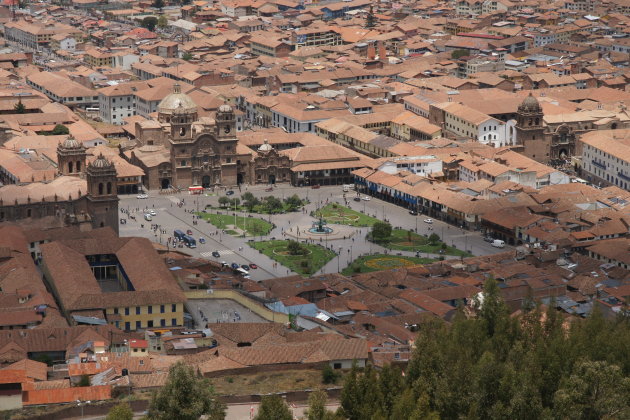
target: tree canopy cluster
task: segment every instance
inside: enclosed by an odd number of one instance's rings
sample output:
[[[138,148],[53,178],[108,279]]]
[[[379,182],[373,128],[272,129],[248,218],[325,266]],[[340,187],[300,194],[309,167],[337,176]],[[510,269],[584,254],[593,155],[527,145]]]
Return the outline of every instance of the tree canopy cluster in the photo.
[[[483,303],[479,305],[478,317],[469,320],[461,310],[450,325],[440,321],[423,324],[416,340],[416,348],[403,376],[401,370],[387,367],[378,372],[369,366],[361,373],[355,368],[346,378],[341,400],[343,415],[352,420],[367,419],[537,419],[613,419],[630,418],[630,319],[606,320],[596,309],[588,319],[564,319],[550,304],[549,309],[533,307],[521,316],[511,316],[500,295],[496,282],[490,278],[484,286]]]

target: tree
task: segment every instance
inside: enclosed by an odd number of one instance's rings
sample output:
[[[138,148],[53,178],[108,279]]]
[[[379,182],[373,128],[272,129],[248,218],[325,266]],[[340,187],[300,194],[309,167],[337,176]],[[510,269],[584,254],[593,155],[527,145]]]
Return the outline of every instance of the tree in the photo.
[[[165,5],[164,0],[154,0],[152,6],[154,8],[159,9],[161,10],[164,6]]]
[[[434,233],[432,233],[428,238],[428,240],[429,244],[434,245],[435,245],[440,241],[440,237],[438,234]]]
[[[293,195],[285,199],[285,203],[288,211],[294,211],[301,207],[303,204],[302,200],[296,194]]]
[[[20,99],[16,105],[15,103],[14,110],[17,115],[18,114],[23,114],[26,112],[26,108]]]
[[[484,284],[481,300],[477,299],[476,306],[479,307],[479,317],[485,324],[487,330],[488,336],[492,337],[497,329],[500,323],[508,317],[509,315],[507,307],[500,294],[499,288],[495,279],[491,276],[487,278]]]
[[[225,196],[221,196],[220,198],[219,196],[218,202],[221,207],[226,207],[229,203],[230,205],[230,200],[229,198]]]
[[[278,395],[263,396],[261,402],[257,416],[256,414],[255,420],[292,420],[293,418],[291,411],[283,399]]]
[[[195,57],[189,52],[184,52],[182,55],[182,59],[186,61],[189,61],[193,59]]]
[[[454,59],[458,59],[465,56],[469,55],[469,52],[466,50],[461,49],[459,50],[455,50],[451,53],[451,57]]]
[[[301,255],[305,253],[305,249],[304,248],[300,243],[296,241],[290,240],[287,245],[287,251],[288,251],[290,255]]]
[[[81,376],[79,381],[77,384],[78,387],[86,387],[90,386],[90,376],[85,374]]]
[[[230,206],[233,208],[237,208],[240,204],[240,199],[236,197],[230,200]]]
[[[248,210],[250,213],[254,208],[254,207],[260,204],[260,201],[250,192],[246,192],[240,196],[243,202],[243,204]]]
[[[160,15],[158,19],[157,25],[159,28],[163,28],[167,27],[168,23],[168,20],[166,16],[164,15]]]
[[[218,400],[212,386],[208,380],[198,376],[193,368],[180,361],[171,367],[165,384],[160,390],[153,394],[148,411],[148,418],[152,420],[168,420],[172,419],[185,420],[198,420],[201,415],[205,415],[210,420],[225,419],[225,405]]]
[[[309,395],[308,402],[308,408],[305,413],[307,420],[324,420],[326,415],[327,410],[325,406],[327,401],[327,395],[324,391],[320,390],[316,390]]]
[[[337,374],[327,362],[322,371],[322,380],[324,384],[333,384],[337,382],[338,376]]]
[[[52,135],[68,135],[69,133],[69,128],[62,124],[57,124],[53,129],[51,132]]]
[[[630,377],[624,375],[620,367],[615,365],[611,365],[604,361],[591,361],[585,360],[575,365],[572,375],[564,380],[554,397],[556,418],[583,420],[630,418]]]
[[[154,31],[154,30],[158,23],[158,19],[156,17],[152,16],[146,16],[141,22],[141,26],[149,30],[150,31]],[[163,1],[161,0],[156,0],[159,1]]]
[[[273,196],[268,196],[264,198],[264,200],[263,205],[267,213],[273,213],[283,208],[282,203],[282,202],[277,198]]]
[[[371,232],[371,237],[374,242],[381,242],[389,240],[391,236],[392,232],[392,225],[386,222],[378,221],[373,224]]]
[[[106,416],[105,420],[133,420],[133,412],[131,408],[128,403],[122,402],[111,409]]]

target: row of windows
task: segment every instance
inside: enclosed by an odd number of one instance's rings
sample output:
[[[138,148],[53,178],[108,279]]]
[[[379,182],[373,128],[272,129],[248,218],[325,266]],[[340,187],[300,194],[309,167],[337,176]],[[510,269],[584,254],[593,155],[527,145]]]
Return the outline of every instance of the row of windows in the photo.
[[[149,305],[145,308],[147,308],[147,314],[152,314],[154,306],[158,311],[158,305]],[[130,315],[132,308],[130,307],[125,307],[124,309],[120,307],[120,310],[123,310],[125,315]],[[139,316],[142,312],[142,306],[135,306],[135,314]],[[166,305],[159,305],[159,313],[166,313]],[[171,304],[171,312],[177,312],[177,304]],[[114,308],[114,314],[119,314],[119,308]]]
[[[135,329],[150,328],[157,327],[156,323],[152,320],[146,322],[140,321],[135,321]],[[159,319],[159,327],[163,327],[167,326],[167,319]],[[124,329],[128,331],[131,330],[132,322],[125,322]],[[177,319],[172,317],[170,326],[177,326]],[[117,321],[115,322],[116,327],[120,328],[119,322]]]

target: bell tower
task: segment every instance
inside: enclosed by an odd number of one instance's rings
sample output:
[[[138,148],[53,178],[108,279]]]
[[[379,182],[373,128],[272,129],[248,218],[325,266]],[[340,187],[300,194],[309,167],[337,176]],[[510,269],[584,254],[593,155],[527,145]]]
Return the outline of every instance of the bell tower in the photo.
[[[218,108],[215,118],[215,135],[221,162],[221,185],[237,185],[239,167],[240,163],[237,159],[237,152],[236,121],[234,111],[228,104],[223,104]]]
[[[85,169],[86,155],[86,150],[84,146],[71,136],[70,136],[57,146],[58,171],[59,175],[66,176],[80,176]]]
[[[549,142],[545,137],[545,129],[543,125],[543,120],[544,114],[541,106],[537,100],[530,93],[519,106],[517,111],[516,126],[516,139],[522,153],[532,159],[545,163],[549,161],[550,146]]]
[[[92,224],[94,228],[109,226],[118,234],[118,207],[117,184],[117,173],[113,163],[109,161],[101,154],[94,161],[89,164],[86,171],[88,211],[92,218]]]

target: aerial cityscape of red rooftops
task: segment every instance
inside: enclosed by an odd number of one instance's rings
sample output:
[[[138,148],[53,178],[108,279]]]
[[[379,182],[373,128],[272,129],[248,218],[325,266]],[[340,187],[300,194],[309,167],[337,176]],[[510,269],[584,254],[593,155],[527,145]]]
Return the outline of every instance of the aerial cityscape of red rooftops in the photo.
[[[20,0],[0,4],[0,413],[25,419],[242,419],[275,420],[408,419],[509,418],[628,418],[630,367],[624,347],[630,339],[630,65],[630,3],[626,0],[517,0],[176,0],[74,0],[59,2]]]

